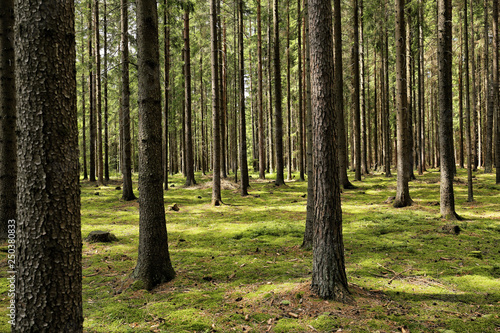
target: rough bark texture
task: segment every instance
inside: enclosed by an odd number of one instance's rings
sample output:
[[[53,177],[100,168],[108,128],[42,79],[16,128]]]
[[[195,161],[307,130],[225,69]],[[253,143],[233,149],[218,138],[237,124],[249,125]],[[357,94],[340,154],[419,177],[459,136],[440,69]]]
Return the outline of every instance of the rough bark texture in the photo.
[[[162,140],[161,125],[161,105],[159,57],[158,28],[156,0],[137,0],[138,47],[139,119],[139,186],[140,190],[139,205],[139,244],[137,265],[134,271],[134,277],[143,282],[146,289],[150,290],[159,284],[170,281],[176,276],[171,264],[169,255],[162,184],[162,173],[161,144]]]
[[[164,104],[163,119],[164,123],[163,130],[163,175],[164,191],[168,190],[168,175],[169,167],[168,169],[169,153],[168,155],[169,147],[169,105],[170,99],[169,95],[170,91],[170,31],[167,12],[169,12],[168,1],[164,0],[163,20],[164,26],[164,74],[165,78],[164,89]]]
[[[122,199],[127,201],[136,199],[132,189],[131,148],[130,125],[130,100],[129,71],[129,58],[128,35],[128,0],[121,0],[121,58],[122,82],[121,113],[120,126],[122,141],[120,146],[121,152],[121,170],[123,181]]]
[[[16,129],[16,96],[15,73],[14,38],[14,0],[6,0],[0,9],[0,239],[7,239],[8,233],[8,220],[16,220],[16,188],[17,166],[17,140],[15,131]]]
[[[493,146],[493,124],[494,104],[492,79],[490,75],[490,68],[491,64],[489,58],[489,26],[488,24],[489,20],[488,16],[489,8],[488,4],[491,2],[484,0],[484,38],[485,42],[484,53],[484,63],[486,82],[486,100],[487,98],[486,107],[486,123],[484,126],[485,131],[484,134],[484,173],[492,173],[492,164],[493,158],[492,154]]]
[[[184,118],[185,126],[184,138],[185,142],[184,148],[185,162],[185,175],[186,177],[185,186],[191,186],[196,184],[194,173],[193,142],[192,144],[192,116],[191,93],[191,76],[190,35],[189,10],[186,8],[184,15],[184,68],[185,90],[185,99],[184,110],[185,114]]]
[[[452,9],[451,0],[438,0],[438,73],[439,124],[440,174],[440,212],[443,218],[450,219],[456,219],[453,186],[454,171],[453,128],[452,119],[453,115],[452,72]]]
[[[493,76],[494,98],[495,106],[494,108],[495,112],[494,117],[496,118],[494,122],[495,123],[494,134],[495,157],[496,177],[496,184],[500,184],[500,137],[499,139],[500,131],[500,127],[499,123],[500,119],[500,112],[499,108],[500,104],[499,95],[499,53],[498,47],[499,47],[498,24],[498,1],[496,0],[493,3],[493,50]]]
[[[313,108],[313,162],[314,192],[313,255],[312,290],[322,298],[345,302],[350,300],[345,270],[342,228],[342,217],[337,160],[335,142],[330,135],[335,132],[335,123],[333,87],[333,42],[331,0],[309,0],[309,19],[310,29],[309,33],[311,64],[311,82],[312,90],[311,101]]]
[[[97,127],[96,129],[95,110],[95,85],[93,69],[93,52],[92,33],[93,29],[92,8],[91,1],[88,1],[88,55],[89,77],[89,170],[90,174],[89,177],[89,181],[94,182],[96,181],[96,135]]]
[[[279,4],[278,0],[273,0],[273,14],[274,36],[274,75],[275,83],[274,81],[275,93],[275,129],[276,161],[276,185],[284,185],[284,171],[283,148],[283,131],[282,108],[282,97],[281,74],[280,51],[279,21]]]
[[[396,44],[396,83],[397,137],[397,189],[396,198],[394,203],[394,207],[405,207],[411,205],[412,201],[410,197],[408,184],[409,180],[409,165],[408,160],[410,156],[408,153],[408,133],[409,131],[407,119],[408,115],[406,66],[406,34],[404,13],[405,11],[405,0],[396,0],[396,30],[395,34]]]
[[[217,20],[216,0],[211,0],[210,5],[210,18],[211,40],[211,65],[212,87],[212,124],[219,124],[219,101],[218,94],[219,88],[217,40]],[[212,158],[213,164],[213,176],[212,199],[212,204],[216,206],[221,205],[221,176],[220,172],[221,167],[220,150],[220,126],[213,126],[213,140],[212,144],[213,154]]]
[[[243,0],[238,0],[238,38],[239,60],[239,106],[240,128],[239,133],[240,137],[239,148],[239,154],[241,174],[241,183],[240,192],[242,196],[248,195],[249,177],[248,173],[247,150],[246,128],[245,107],[245,93],[244,70],[244,57],[243,34]]]
[[[258,62],[258,131],[259,153],[259,179],[265,179],[265,168],[266,164],[265,151],[264,123],[263,102],[263,83],[262,60],[262,43],[261,10],[261,0],[257,0],[257,22],[258,44],[257,52]]]
[[[464,0],[464,38],[465,54],[464,58],[465,66],[465,102],[466,124],[466,133],[467,155],[467,164],[468,186],[468,202],[472,202],[474,200],[473,195],[472,164],[472,155],[471,134],[470,101],[470,97],[469,58],[469,54],[468,47],[469,49],[468,28],[468,22],[467,15],[468,17],[467,6],[467,0]]]
[[[71,1],[60,2],[16,0],[15,34],[16,52],[16,76],[18,103],[17,108],[19,116],[17,120],[18,138],[18,211],[16,253],[17,262],[16,287],[16,317],[12,332],[83,332],[81,249],[82,245],[80,213],[79,164],[76,89],[74,5]]]
[[[301,4],[301,0],[297,0],[297,12],[301,15],[297,15],[297,28],[298,32],[297,36],[298,52],[298,75],[297,73],[298,81],[298,112],[299,116],[298,123],[298,130],[299,162],[299,181],[305,181],[305,170],[304,152],[305,148],[303,144],[304,140],[303,129],[304,120],[303,113],[303,82],[302,77],[303,73],[302,62],[302,38],[301,23],[302,19]]]
[[[342,50],[341,10],[340,0],[334,0],[334,18],[335,62],[334,79],[335,101],[335,105],[337,136],[338,151],[339,167],[339,180],[344,189],[351,189],[355,187],[350,182],[348,178],[347,171],[348,162],[347,157],[347,146],[345,130],[344,105],[343,102],[343,73]]]
[[[99,0],[94,0],[94,30],[95,52],[95,68],[96,106],[95,110],[97,119],[97,142],[97,164],[98,184],[104,184],[103,161],[103,152],[102,119],[102,110],[101,93],[102,89],[101,80],[101,57],[99,26]]]

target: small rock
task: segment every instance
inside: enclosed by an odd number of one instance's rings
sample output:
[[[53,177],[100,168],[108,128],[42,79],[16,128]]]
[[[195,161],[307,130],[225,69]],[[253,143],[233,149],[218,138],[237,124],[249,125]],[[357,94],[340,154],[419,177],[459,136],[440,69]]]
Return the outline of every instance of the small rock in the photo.
[[[258,194],[253,195],[254,198],[260,198],[260,195]]]
[[[169,186],[173,188],[174,186],[175,188],[175,184],[173,184]]]
[[[172,211],[178,211],[180,210],[177,204],[175,202],[173,205],[169,207],[169,210]]]
[[[99,192],[95,192],[94,195],[99,196],[101,194]]]
[[[199,196],[196,198],[201,199],[202,199],[202,196]]]
[[[121,190],[121,188],[122,187],[118,186],[114,189],[117,190]]]
[[[109,242],[116,241],[118,240],[116,236],[109,232],[96,230],[89,233],[89,234],[85,240],[89,242],[89,243],[104,242]]]
[[[242,297],[238,297],[234,300],[237,302],[242,301],[243,298]]]
[[[306,198],[306,194],[304,194],[300,196],[303,198]]]

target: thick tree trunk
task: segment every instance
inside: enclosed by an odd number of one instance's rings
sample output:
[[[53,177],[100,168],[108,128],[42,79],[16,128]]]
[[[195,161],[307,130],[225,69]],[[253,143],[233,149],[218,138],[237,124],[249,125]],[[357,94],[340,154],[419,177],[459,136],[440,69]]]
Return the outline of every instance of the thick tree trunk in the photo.
[[[241,183],[240,192],[242,196],[248,195],[249,177],[248,173],[247,150],[245,106],[244,58],[243,33],[243,0],[238,0],[238,37],[239,59],[239,117],[240,131],[239,154],[241,174]]]
[[[81,262],[82,250],[80,205],[78,136],[76,87],[74,5],[72,1],[62,2],[17,0],[15,4],[16,40],[16,64],[18,148],[18,214],[16,240],[17,267],[11,270],[16,271],[16,314],[15,323],[12,327],[12,332],[83,332],[82,291],[82,273]]]
[[[258,47],[257,51],[258,55],[258,131],[259,153],[259,179],[265,179],[266,160],[265,155],[265,148],[264,123],[263,100],[263,84],[262,61],[262,39],[261,16],[261,0],[257,0],[257,21]]]
[[[220,171],[221,167],[220,148],[220,127],[216,125],[219,124],[219,93],[218,95],[219,87],[218,63],[217,38],[217,22],[218,22],[216,6],[216,0],[211,0],[210,5],[210,18],[211,40],[211,66],[212,88],[212,124],[216,124],[213,126],[212,156],[213,172],[212,203],[212,205],[217,206],[221,205],[221,175]]]
[[[161,151],[162,147],[161,118],[161,105],[158,30],[156,0],[137,0],[137,21],[138,29],[137,33],[138,47],[139,122],[139,185],[140,189],[139,208],[139,244],[137,264],[134,271],[134,277],[143,282],[146,289],[150,290],[157,285],[171,280],[176,276],[171,264],[169,255],[162,184],[162,164]]]
[[[185,172],[186,181],[185,182],[185,186],[191,186],[196,184],[194,173],[194,159],[193,154],[192,131],[192,114],[191,91],[191,67],[190,44],[190,20],[189,16],[190,14],[187,8],[184,13],[184,67],[185,89],[184,119],[185,128],[184,135],[184,140]]]
[[[455,207],[453,187],[454,169],[453,130],[452,122],[453,118],[452,69],[452,5],[451,0],[438,0],[438,70],[439,74],[438,78],[439,118],[440,166],[441,181],[440,186],[440,212],[443,218],[448,219],[457,219],[458,215],[455,212]]]
[[[9,223],[16,220],[16,193],[17,159],[16,114],[16,95],[15,72],[14,37],[14,0],[6,0],[0,9],[0,120],[0,240],[8,238]]]
[[[331,133],[335,133],[335,122],[333,84],[333,46],[331,4],[330,0],[309,0],[309,7],[311,74],[314,143],[313,147],[314,173],[314,209],[313,268],[311,289],[322,298],[345,302],[350,300],[345,270],[342,228],[342,218],[336,149],[335,141],[331,139]]]
[[[121,41],[122,83],[121,113],[122,117],[120,121],[120,130],[122,134],[121,154],[122,158],[121,165],[121,170],[123,182],[122,195],[122,199],[126,201],[137,199],[133,193],[132,180],[131,142],[130,129],[130,98],[129,75],[129,58],[128,35],[128,0],[121,0]]]
[[[279,186],[284,184],[284,170],[283,147],[283,129],[282,106],[282,97],[281,74],[280,49],[279,22],[279,5],[278,0],[273,0],[273,16],[274,38],[274,71],[275,105],[275,134],[276,156],[276,179],[275,184]]]
[[[396,91],[397,131],[397,189],[396,198],[393,206],[397,208],[411,205],[412,201],[410,197],[408,184],[409,180],[409,175],[408,168],[410,165],[407,160],[410,157],[408,153],[408,135],[409,131],[407,118],[408,114],[406,59],[406,42],[405,19],[404,15],[405,11],[405,0],[396,0],[396,29],[395,33],[396,45]]]

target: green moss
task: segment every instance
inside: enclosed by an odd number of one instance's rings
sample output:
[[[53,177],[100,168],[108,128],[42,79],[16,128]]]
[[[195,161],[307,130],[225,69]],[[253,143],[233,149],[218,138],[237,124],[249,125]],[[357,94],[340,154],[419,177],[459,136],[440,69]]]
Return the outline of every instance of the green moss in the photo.
[[[305,332],[305,327],[299,323],[296,319],[292,319],[284,318],[278,321],[273,329],[274,333],[286,333],[301,332]]]

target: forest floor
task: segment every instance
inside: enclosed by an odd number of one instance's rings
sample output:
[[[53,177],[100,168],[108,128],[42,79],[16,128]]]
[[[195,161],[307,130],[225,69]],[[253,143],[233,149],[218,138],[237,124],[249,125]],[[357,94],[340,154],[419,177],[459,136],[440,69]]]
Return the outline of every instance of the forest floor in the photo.
[[[211,185],[209,176],[195,175],[199,185],[184,189],[181,174],[171,178],[169,191],[164,192],[171,259],[177,274],[176,279],[149,292],[138,288],[130,278],[137,259],[139,214],[137,201],[127,202],[120,201],[119,181],[113,181],[105,187],[82,181],[82,237],[94,230],[112,231],[119,239],[112,243],[83,243],[83,288],[85,332],[336,332],[500,332],[500,186],[494,184],[494,174],[474,174],[475,203],[467,203],[466,171],[460,170],[455,182],[456,211],[464,220],[453,223],[461,229],[460,234],[447,233],[442,227],[450,223],[439,218],[439,171],[430,170],[410,183],[410,193],[414,202],[411,207],[394,209],[387,199],[395,194],[396,176],[387,178],[378,173],[364,177],[362,182],[352,182],[358,188],[342,192],[343,223],[347,277],[355,303],[347,305],[317,298],[310,290],[312,251],[300,249],[305,225],[307,182],[290,181],[278,188],[269,180],[261,181],[252,173],[250,196],[240,197],[237,184],[223,180],[222,207],[211,207]],[[2,277],[0,285],[0,332],[7,332],[7,280]],[[0,252],[0,269],[3,275],[6,270],[6,252]],[[167,209],[175,203],[181,209],[176,212]]]

